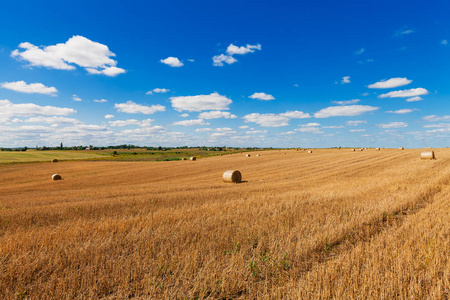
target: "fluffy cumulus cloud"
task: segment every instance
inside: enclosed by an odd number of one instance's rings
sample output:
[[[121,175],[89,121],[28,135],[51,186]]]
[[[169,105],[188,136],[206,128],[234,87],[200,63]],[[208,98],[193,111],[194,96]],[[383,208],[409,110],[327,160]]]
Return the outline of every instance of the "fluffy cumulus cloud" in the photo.
[[[114,115],[108,114],[103,117],[106,119],[110,119],[114,118]]]
[[[379,109],[379,107],[368,106],[360,105],[350,105],[346,106],[333,106],[325,108],[315,113],[314,116],[316,118],[325,118],[339,116],[355,116],[360,115],[367,112],[374,111]]]
[[[405,100],[408,102],[413,102],[422,101],[423,99],[423,98],[419,96],[414,96],[416,97],[411,97]]]
[[[393,88],[402,86],[410,84],[413,81],[406,78],[407,77],[401,78],[402,77],[398,77],[394,78],[391,78],[387,80],[382,80],[377,82],[373,84],[368,85],[368,88],[375,89],[382,89]]]
[[[299,127],[315,127],[320,126],[320,123],[317,123],[313,122],[315,123],[300,124]]]
[[[259,44],[255,45],[251,45],[247,44],[246,46],[236,46],[232,44],[231,44],[227,47],[226,54],[223,54],[217,55],[212,58],[214,67],[215,66],[223,66],[225,62],[227,64],[232,64],[238,61],[234,58],[233,55],[242,55],[255,52],[257,50],[261,50],[261,45]]]
[[[238,61],[237,60],[237,59],[229,55],[222,54],[218,55],[217,55],[212,58],[213,60],[213,65],[216,66],[222,66],[225,64],[223,63],[232,64]]]
[[[105,103],[109,101],[105,99],[104,99],[95,99],[92,101],[99,103]]]
[[[164,64],[168,65],[172,67],[182,67],[184,64],[176,57],[168,57],[165,59],[161,59],[160,62]]]
[[[402,98],[413,97],[417,96],[426,95],[429,93],[426,89],[422,88],[415,88],[411,89],[403,90],[389,92],[389,93],[379,95],[378,97],[381,98]]]
[[[351,100],[337,101],[333,101],[331,102],[339,105],[346,105],[355,104],[359,102],[361,100],[359,99],[353,99]]]
[[[237,118],[237,116],[229,112],[219,111],[210,111],[208,112],[203,112],[199,114],[198,118],[201,119],[217,119],[222,118],[229,119],[233,119]]]
[[[280,127],[289,125],[289,120],[295,118],[306,118],[310,117],[309,114],[298,111],[289,111],[285,113],[275,114],[271,113],[265,114],[254,113],[244,116],[243,119],[247,122],[252,122],[257,124],[263,127]]]
[[[32,117],[25,120],[22,122],[35,123],[39,123],[56,124],[60,125],[67,124],[82,124],[82,122],[76,119],[63,117],[56,116],[48,117],[40,116],[36,116],[38,117]]]
[[[166,93],[170,91],[169,89],[161,88],[156,88],[150,91],[146,92],[146,94],[150,95],[154,93]]]
[[[407,127],[408,125],[408,123],[402,122],[389,122],[391,123],[386,123],[378,124],[375,126],[385,129],[402,128]]]
[[[228,107],[232,102],[232,100],[215,92],[208,95],[185,96],[173,97],[170,98],[173,108],[177,111],[194,111],[198,112],[206,110],[227,110],[230,108]]]
[[[162,112],[166,110],[165,106],[159,105],[146,106],[137,104],[132,101],[128,101],[125,103],[118,103],[114,105],[118,112],[121,112],[133,114],[152,114],[156,112]]]
[[[274,100],[275,99],[272,95],[262,92],[260,93],[255,93],[250,96],[249,97],[249,98],[254,99],[266,101]]]
[[[150,126],[151,124],[154,120],[152,119],[148,119],[140,121],[135,119],[130,119],[126,120],[122,120],[110,121],[108,122],[110,126],[117,127],[122,127],[131,125],[146,126]]]
[[[352,82],[350,80],[350,76],[344,76],[343,78],[342,76],[341,84],[344,84]]]
[[[108,76],[115,76],[125,72],[124,69],[116,67],[117,62],[110,57],[115,57],[115,54],[109,50],[108,46],[90,40],[82,36],[74,36],[64,43],[60,43],[55,45],[39,47],[27,42],[19,44],[19,47],[22,51],[18,49],[12,51],[11,56],[17,59],[28,62],[30,66],[40,67],[44,67],[63,70],[74,70],[78,66],[83,68],[91,74],[102,74]]]
[[[442,116],[433,115],[429,115],[424,117],[423,116],[423,120],[429,122],[449,121],[450,121],[450,115]]]
[[[74,95],[76,94],[72,95],[72,100],[75,101],[79,102],[83,100],[82,99],[76,95]]]
[[[171,125],[178,126],[199,126],[210,125],[210,124],[206,122],[202,119],[194,119],[190,120],[186,120],[175,122]]]
[[[65,116],[75,114],[76,110],[69,108],[65,108],[50,106],[41,106],[31,103],[15,104],[7,100],[0,100],[0,117],[20,117],[43,116]]]
[[[266,130],[250,130],[252,131],[247,131],[244,133],[249,134],[265,134],[269,132]]]
[[[296,131],[307,133],[322,133],[324,132],[320,130],[320,128],[313,126],[309,126],[311,127],[303,127],[295,129],[293,130]]]
[[[364,120],[352,120],[350,121],[346,121],[346,125],[349,126],[357,126],[361,124],[365,124],[368,122]]]
[[[364,132],[367,130],[363,129],[351,129],[353,130],[349,130],[349,132]]]
[[[48,95],[55,96],[58,91],[55,87],[48,87],[46,86],[41,83],[34,83],[28,84],[24,81],[17,81],[15,82],[5,82],[0,84],[1,87],[7,89],[12,90],[18,92],[30,94],[36,93],[39,94],[44,94]]]

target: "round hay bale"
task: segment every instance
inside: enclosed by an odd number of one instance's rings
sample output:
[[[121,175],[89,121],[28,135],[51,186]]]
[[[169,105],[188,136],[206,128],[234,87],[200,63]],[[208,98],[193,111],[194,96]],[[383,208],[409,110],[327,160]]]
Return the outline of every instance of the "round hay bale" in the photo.
[[[428,159],[432,160],[436,158],[435,157],[434,151],[425,151],[421,152],[421,159]]]
[[[188,159],[185,157],[182,158],[183,162],[184,161]]]
[[[351,151],[355,152],[356,150],[355,149],[351,149]]]
[[[223,181],[225,182],[240,183],[242,180],[242,176],[239,170],[229,170],[223,173]]]
[[[59,174],[56,174],[52,175],[52,180],[62,180],[62,178]]]
[[[190,157],[191,162],[192,161],[196,161],[196,157]]]
[[[256,157],[259,157],[260,155],[261,154],[257,154]]]
[[[361,148],[360,147],[359,151],[363,151],[365,149]]]
[[[380,151],[380,148],[375,148],[376,151]]]
[[[52,163],[54,163],[58,162],[58,159],[52,159]]]
[[[312,153],[311,149],[310,151],[309,149],[308,153]]]
[[[247,157],[248,157],[252,156],[249,154],[244,155]]]
[[[404,147],[400,147],[397,149],[401,150],[404,150]]]

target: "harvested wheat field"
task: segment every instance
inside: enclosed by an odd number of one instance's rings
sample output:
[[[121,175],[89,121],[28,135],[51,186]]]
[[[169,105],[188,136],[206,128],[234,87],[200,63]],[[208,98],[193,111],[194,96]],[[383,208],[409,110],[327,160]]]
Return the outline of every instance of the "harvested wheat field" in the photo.
[[[9,165],[0,165],[0,299],[126,299],[280,299],[448,299],[450,295],[450,149],[434,149],[437,160],[420,160],[421,149],[368,150],[360,152],[314,149],[314,155],[292,150],[280,151],[266,151],[257,159],[236,155],[218,156],[196,161],[146,162],[91,161]],[[222,176],[225,170],[241,171],[243,183],[238,184],[223,183]],[[51,174],[60,174],[64,180],[52,181]]]

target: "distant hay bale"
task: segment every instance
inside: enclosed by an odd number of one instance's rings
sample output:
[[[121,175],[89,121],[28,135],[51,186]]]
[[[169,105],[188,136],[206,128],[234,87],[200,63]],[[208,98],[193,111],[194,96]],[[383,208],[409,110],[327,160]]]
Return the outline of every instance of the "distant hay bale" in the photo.
[[[310,150],[306,153],[312,153],[312,151]]]
[[[191,162],[192,161],[196,161],[196,157],[190,157]]]
[[[242,180],[242,176],[239,170],[229,170],[223,173],[223,181],[225,182],[240,183]]]
[[[380,151],[380,148],[375,148],[376,151]]]
[[[188,159],[185,157],[184,156],[182,160],[184,160],[184,161]]]
[[[355,149],[351,149],[351,151],[355,152],[356,150]]]
[[[361,148],[357,150],[362,151],[365,149]]]
[[[52,163],[54,163],[58,162],[58,159],[52,159]]]
[[[252,156],[249,154],[244,155],[247,157],[248,157]]]
[[[421,159],[428,159],[432,160],[436,158],[435,157],[434,151],[425,151],[421,152]]]
[[[52,175],[52,180],[62,180],[62,178],[59,174],[56,174]]]
[[[404,150],[404,147],[400,147],[397,149],[401,150]]]
[[[259,157],[260,155],[261,154],[257,154],[256,157]]]

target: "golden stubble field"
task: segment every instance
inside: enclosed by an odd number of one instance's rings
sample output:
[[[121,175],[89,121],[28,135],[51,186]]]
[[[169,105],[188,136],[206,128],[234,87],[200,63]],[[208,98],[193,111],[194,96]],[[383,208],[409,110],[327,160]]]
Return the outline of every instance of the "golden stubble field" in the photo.
[[[0,299],[7,299],[354,299],[450,299],[450,149],[435,149],[437,160],[420,161],[420,149],[403,150],[391,149],[357,151],[323,149],[309,154],[303,151],[267,151],[222,156],[193,161],[147,162],[90,161],[9,165],[0,165]],[[245,182],[240,184],[222,183],[222,172],[231,169],[241,170]],[[50,176],[56,172],[62,175],[63,181],[52,181]]]

